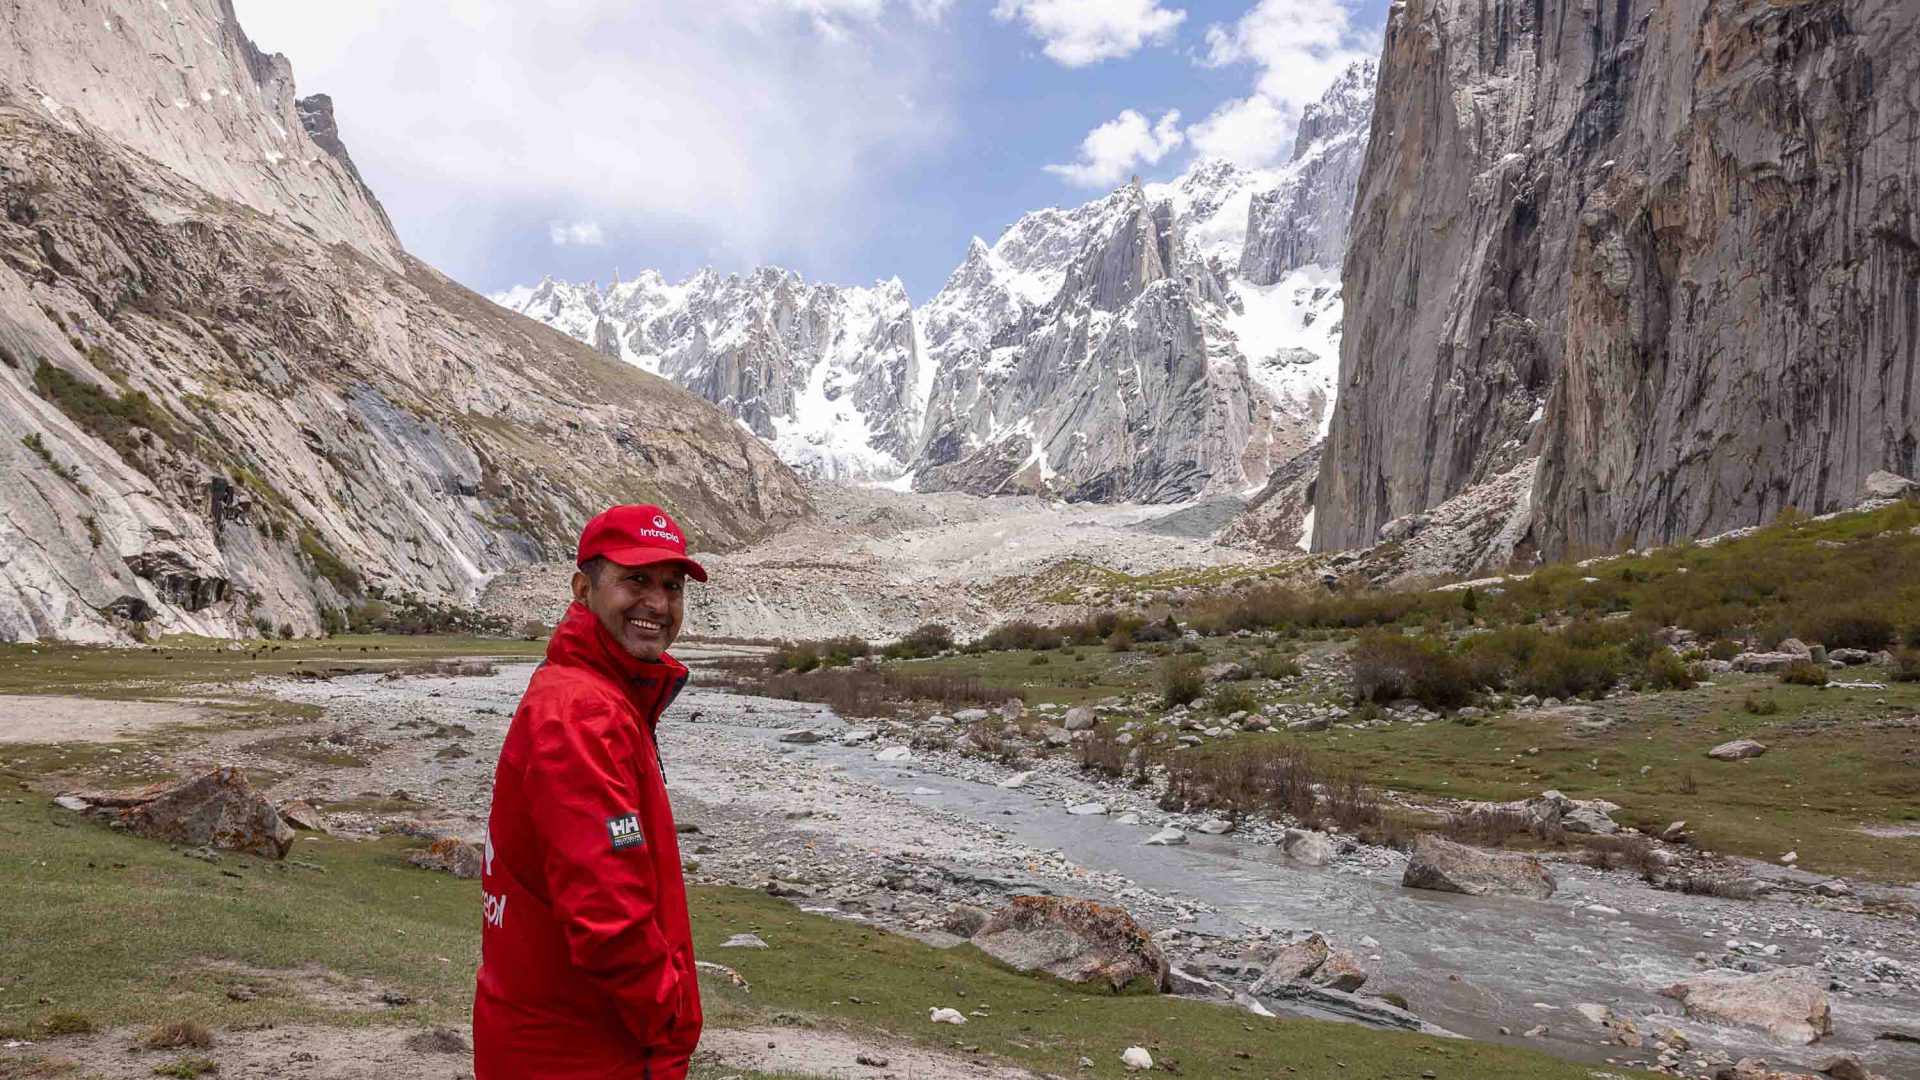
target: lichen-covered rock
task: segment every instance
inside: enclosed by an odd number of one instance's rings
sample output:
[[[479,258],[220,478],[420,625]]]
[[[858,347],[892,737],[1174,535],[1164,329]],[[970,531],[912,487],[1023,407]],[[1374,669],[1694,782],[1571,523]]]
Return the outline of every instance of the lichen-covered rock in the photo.
[[[1683,1002],[1688,1016],[1712,1022],[1761,1029],[1782,1040],[1803,1045],[1813,1043],[1832,1032],[1829,1007],[1824,988],[1826,979],[1810,968],[1789,968],[1755,974],[1722,970],[1703,973],[1660,990],[1661,995]]]
[[[998,960],[1021,971],[1040,971],[1074,983],[1103,983],[1117,992],[1137,984],[1158,991],[1165,983],[1169,963],[1159,948],[1122,908],[1082,899],[1040,896],[1014,896],[972,937],[973,944]]]
[[[1555,878],[1537,858],[1515,853],[1487,851],[1452,842],[1432,834],[1423,834],[1417,840],[1403,875],[1402,886],[1475,895],[1500,894],[1544,898],[1552,895],[1556,888]]]
[[[1288,983],[1308,979],[1326,963],[1332,951],[1322,935],[1315,933],[1302,940],[1279,949],[1265,965],[1250,991],[1256,998]]]
[[[442,836],[432,840],[427,849],[412,856],[408,862],[419,868],[448,873],[460,879],[476,879],[481,876],[484,862],[484,852],[476,845],[456,836]]]
[[[114,827],[124,829],[146,839],[189,847],[204,847],[283,859],[296,836],[273,803],[251,786],[241,769],[223,766],[185,779],[122,792],[76,793]]]
[[[1920,321],[1911,316],[1913,282],[1920,273],[1920,192],[1906,133],[1916,122],[1920,27],[1907,0],[1760,3],[1747,0],[1627,0],[1608,6],[1561,0],[1495,7],[1408,0],[1389,11],[1371,145],[1360,180],[1345,271],[1341,385],[1315,494],[1314,547],[1325,550],[1371,544],[1384,522],[1423,511],[1537,457],[1523,552],[1646,546],[1769,521],[1786,505],[1817,513],[1849,507],[1875,470],[1914,475],[1920,444],[1920,401],[1911,392]]]

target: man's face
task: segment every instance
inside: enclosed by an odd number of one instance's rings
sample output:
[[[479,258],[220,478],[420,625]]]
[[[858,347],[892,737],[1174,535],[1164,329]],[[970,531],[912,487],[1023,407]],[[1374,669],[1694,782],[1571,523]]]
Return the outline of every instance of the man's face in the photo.
[[[671,561],[632,568],[603,560],[594,566],[592,573],[576,571],[573,578],[573,597],[591,610],[618,646],[631,656],[643,660],[658,660],[676,638],[683,622],[685,570]]]

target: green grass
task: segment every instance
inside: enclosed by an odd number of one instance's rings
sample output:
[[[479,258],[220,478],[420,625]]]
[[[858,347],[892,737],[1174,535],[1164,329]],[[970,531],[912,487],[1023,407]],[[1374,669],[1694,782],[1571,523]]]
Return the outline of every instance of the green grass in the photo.
[[[1859,825],[1920,820],[1920,684],[1890,684],[1883,690],[1820,689],[1779,684],[1769,676],[1720,676],[1715,686],[1583,704],[1601,726],[1589,730],[1567,720],[1499,713],[1474,726],[1451,723],[1252,737],[1299,740],[1313,747],[1325,763],[1356,771],[1370,783],[1420,796],[1512,801],[1555,787],[1573,798],[1605,798],[1624,806],[1616,819],[1654,832],[1685,819],[1698,847],[1770,860],[1796,849],[1802,869],[1898,881],[1910,880],[1920,853],[1920,839],[1878,838],[1857,831]],[[1718,762],[1704,756],[1713,745],[1747,736],[1767,744],[1768,753],[1746,762]],[[1748,698],[1776,703],[1779,711],[1756,715],[1745,706]],[[1878,678],[1872,669],[1855,669],[1855,677]]]
[[[8,1035],[40,1036],[57,1016],[86,1018],[95,1028],[190,1019],[217,1029],[279,1023],[459,1025],[467,1014],[478,953],[478,884],[408,867],[402,841],[360,842],[303,838],[286,864],[228,855],[215,865],[33,805],[0,801],[0,936],[10,944],[0,992]],[[1592,1069],[1521,1050],[1307,1021],[1274,1020],[1186,1000],[1093,993],[1009,971],[968,946],[946,951],[858,924],[811,916],[758,892],[705,888],[692,891],[697,953],[737,968],[753,985],[749,995],[706,982],[710,1026],[740,1026],[784,1019],[946,1048],[976,1047],[979,1057],[1072,1076],[1083,1053],[1097,1062],[1090,1076],[1119,1077],[1118,1051],[1136,1043],[1195,1080],[1236,1077],[1412,1077],[1429,1068],[1443,1077],[1590,1078]],[[364,979],[413,999],[396,1007],[337,1007],[311,1001],[265,971],[325,972],[345,984]],[[935,1004],[983,1012],[963,1028],[934,1027],[925,1018]],[[721,952],[712,946],[737,932],[758,932],[773,948]],[[261,992],[254,1001],[234,1001],[226,991],[243,984]]]
[[[43,693],[124,699],[177,696],[211,683],[246,680],[255,676],[385,669],[420,660],[447,657],[536,659],[544,653],[545,643],[513,639],[426,635],[413,636],[369,634],[284,642],[245,642],[240,650],[227,649],[228,642],[194,638],[169,638],[157,645],[135,648],[96,648],[63,644],[0,644],[0,693],[31,694]]]

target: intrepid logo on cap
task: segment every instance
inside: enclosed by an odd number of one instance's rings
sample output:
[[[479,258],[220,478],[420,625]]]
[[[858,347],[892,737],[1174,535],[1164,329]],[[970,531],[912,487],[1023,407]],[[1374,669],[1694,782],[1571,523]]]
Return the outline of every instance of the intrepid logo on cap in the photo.
[[[688,557],[685,535],[675,521],[660,507],[651,505],[612,507],[589,522],[582,532],[575,564],[583,566],[595,557],[605,557],[618,564],[631,567],[669,561],[681,565],[693,580],[705,582],[708,578],[704,568]]]

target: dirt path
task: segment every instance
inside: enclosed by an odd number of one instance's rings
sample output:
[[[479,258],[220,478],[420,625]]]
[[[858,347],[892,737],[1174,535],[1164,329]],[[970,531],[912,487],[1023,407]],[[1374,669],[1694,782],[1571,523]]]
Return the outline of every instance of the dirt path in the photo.
[[[194,708],[175,704],[51,696],[0,695],[0,743],[42,744],[61,742],[105,742],[130,738],[167,726],[200,722],[204,716]]]

